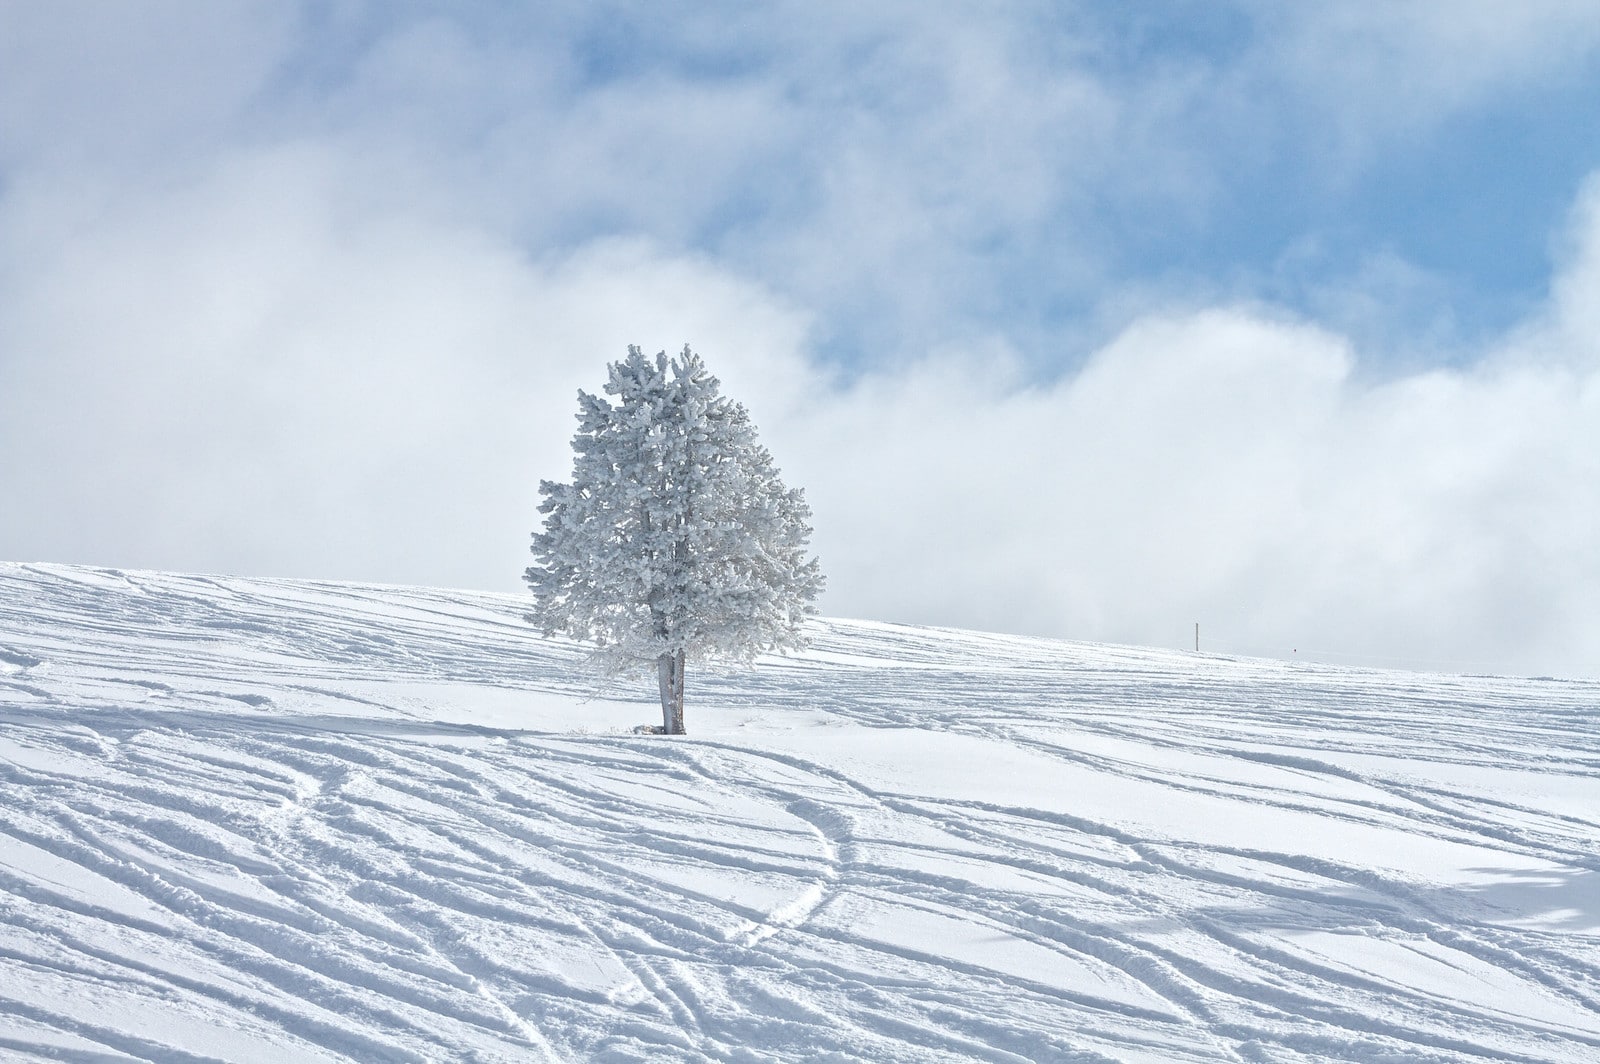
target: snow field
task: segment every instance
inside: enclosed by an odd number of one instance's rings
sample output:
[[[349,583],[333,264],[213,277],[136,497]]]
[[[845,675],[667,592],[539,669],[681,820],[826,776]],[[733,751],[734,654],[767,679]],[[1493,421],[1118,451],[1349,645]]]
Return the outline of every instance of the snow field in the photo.
[[[596,692],[573,648],[534,637],[517,596],[0,563],[0,1059],[154,1061],[1564,1061],[1600,1060],[1600,683],[1402,674],[838,621],[822,622],[806,654],[727,674],[690,668],[687,739],[633,736],[627,729],[660,718],[649,680]]]

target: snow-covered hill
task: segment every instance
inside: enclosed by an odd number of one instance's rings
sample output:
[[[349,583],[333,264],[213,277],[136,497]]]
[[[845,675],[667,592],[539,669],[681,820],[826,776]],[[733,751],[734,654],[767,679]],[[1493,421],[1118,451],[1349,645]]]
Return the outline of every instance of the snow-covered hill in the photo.
[[[574,650],[534,638],[514,596],[4,564],[0,582],[0,1059],[100,1061],[815,1060],[858,1061],[1600,1061],[1600,683],[1386,673],[836,621],[821,624],[812,652],[742,673],[691,672],[687,740],[629,735],[660,715],[646,683],[594,693]]]

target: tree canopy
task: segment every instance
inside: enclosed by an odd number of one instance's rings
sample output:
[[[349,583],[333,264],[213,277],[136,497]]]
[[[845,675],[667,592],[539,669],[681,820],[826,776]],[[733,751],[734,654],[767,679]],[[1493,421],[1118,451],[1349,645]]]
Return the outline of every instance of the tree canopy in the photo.
[[[720,384],[687,345],[677,357],[648,357],[631,345],[626,359],[610,364],[605,391],[614,401],[580,391],[573,477],[569,483],[540,482],[544,528],[532,537],[536,562],[524,572],[535,601],[526,618],[549,635],[561,634],[594,644],[596,661],[613,672],[656,666],[667,733],[683,733],[683,666],[689,660],[751,661],[762,652],[799,649],[823,583],[817,560],[807,557],[810,512],[801,490],[785,488],[744,407],[720,394]]]

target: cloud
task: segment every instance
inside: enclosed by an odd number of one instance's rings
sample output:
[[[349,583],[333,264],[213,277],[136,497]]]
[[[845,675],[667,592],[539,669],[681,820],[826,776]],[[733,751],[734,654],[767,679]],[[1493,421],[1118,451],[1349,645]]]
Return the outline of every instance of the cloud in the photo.
[[[1486,357],[1464,368],[1373,374],[1340,335],[1250,306],[1145,317],[1095,353],[1081,371],[1040,387],[998,371],[993,355],[946,356],[902,374],[878,374],[825,401],[802,461],[818,515],[818,541],[832,575],[829,608],[842,613],[1129,642],[1183,645],[1199,620],[1213,649],[1424,666],[1594,672],[1600,621],[1600,555],[1592,548],[1600,501],[1589,488],[1600,474],[1600,364],[1591,323],[1600,304],[1600,230],[1590,193],[1576,218],[1578,246],[1547,313]]]
[[[1098,354],[1081,373],[1047,389],[999,389],[978,364],[922,367],[902,384],[868,380],[820,416],[820,441],[799,453],[818,515],[818,544],[831,573],[830,609],[843,613],[1126,642],[1183,645],[1194,621],[1204,622],[1209,647],[1287,656],[1294,652],[1378,662],[1593,671],[1585,657],[1600,631],[1600,570],[1591,547],[1600,509],[1591,492],[1600,440],[1596,376],[1546,364],[1432,372],[1372,385],[1356,377],[1346,345],[1319,330],[1239,310],[1140,322]]]
[[[1582,62],[1589,46],[1554,5],[1516,24],[1498,58],[1451,64],[1450,43],[1480,22],[1429,30],[1422,15],[1258,15],[1315,61],[1289,71],[1269,48],[1115,67],[1083,10],[1009,20],[963,6],[912,19],[896,8],[775,7],[731,29],[687,11],[630,40],[574,5],[513,26],[329,14],[286,18],[271,6],[200,15],[178,6],[79,37],[13,6],[0,41],[0,525],[0,557],[517,589],[541,479],[567,475],[575,390],[599,386],[606,358],[692,343],[755,417],[789,482],[808,489],[833,613],[1094,639],[1183,646],[1198,619],[1213,649],[1590,673],[1600,628],[1600,514],[1587,488],[1600,472],[1600,184],[1580,195],[1550,295],[1515,330],[1450,357],[1394,359],[1391,303],[1433,304],[1436,281],[1380,247],[1348,285],[1308,270],[1299,313],[1255,301],[1250,283],[1187,284],[1138,272],[1117,246],[1144,229],[1202,227],[1237,159],[1284,142],[1252,139],[1253,119],[1281,131],[1309,113],[1346,114],[1365,151],[1394,135],[1331,57],[1350,40],[1378,39],[1376,84],[1436,59],[1403,116],[1413,131],[1538,70],[1539,43],[1570,32],[1563,63]],[[1086,303],[1092,326],[1073,325],[1063,307]],[[94,69],[62,79],[64,58]]]
[[[1600,361],[1600,172],[1586,181],[1577,199],[1567,231],[1563,236],[1558,271],[1553,280],[1551,298],[1544,313],[1531,322],[1518,343],[1522,348],[1565,352],[1574,364],[1592,366]]]
[[[745,352],[757,367],[770,344],[793,346],[803,321],[757,289],[686,257],[664,258],[641,241],[601,241],[572,255],[539,262],[477,230],[438,224],[352,200],[343,180],[353,164],[334,152],[301,146],[236,155],[197,181],[75,220],[70,241],[11,231],[10,252],[30,265],[8,277],[0,382],[0,442],[8,504],[0,513],[0,538],[12,556],[95,560],[116,564],[497,586],[510,585],[524,561],[538,478],[562,473],[578,387],[594,387],[602,362],[645,334],[671,348],[686,340]],[[25,215],[72,213],[37,192]]]
[[[1400,5],[1362,0],[1350,4],[1285,7],[1268,4],[1251,4],[1272,46],[1259,56],[1259,65],[1344,115],[1346,132],[1383,142],[1396,133],[1438,123],[1493,94],[1518,91],[1572,77],[1600,51],[1600,29],[1589,6],[1580,0],[1539,0],[1510,8],[1493,0],[1466,0]]]
[[[254,0],[223,6],[164,0],[128,7],[65,0],[49,5],[7,3],[0,11],[0,168],[44,167],[56,170],[109,165],[148,164],[188,154],[229,131],[268,82],[298,29],[291,7]]]
[[[1150,49],[1147,17],[1100,5],[1022,6],[1001,17],[983,5],[773,5],[741,14],[670,4],[621,18],[613,8],[573,4],[425,17],[404,8],[156,5],[133,22],[6,11],[10,63],[0,63],[0,161],[14,182],[47,165],[52,180],[109,177],[118,188],[192,178],[224,153],[298,141],[327,145],[347,156],[346,182],[388,209],[495,232],[537,256],[571,250],[597,238],[645,236],[669,251],[708,256],[815,314],[819,348],[836,363],[888,364],[952,342],[980,343],[998,330],[1034,365],[1070,365],[1130,319],[1129,289],[1274,296],[1270,275],[1298,234],[1276,228],[1320,224],[1293,206],[1416,140],[1475,103],[1583,70],[1599,41],[1572,5],[1533,4],[1490,18],[1491,5],[1342,5],[1334,10],[1239,3],[1215,17],[1241,26],[1226,46]],[[1329,270],[1365,276],[1335,256],[1310,259],[1311,277],[1288,293],[1304,311]],[[1405,273],[1404,249],[1378,248],[1375,255]],[[1266,236],[1233,236],[1238,220]]]
[[[1574,247],[1547,314],[1471,368],[1371,375],[1341,335],[1249,305],[1144,315],[1076,371],[1042,383],[1003,342],[952,346],[917,361],[841,377],[815,365],[808,313],[706,258],[669,253],[645,240],[602,240],[540,260],[475,229],[432,223],[350,201],[339,155],[304,147],[239,156],[197,182],[77,227],[73,241],[28,246],[29,273],[11,276],[0,392],[0,451],[7,456],[0,538],[15,557],[512,588],[535,523],[536,480],[566,476],[575,389],[599,385],[602,363],[635,341],[655,350],[691,341],[754,414],[789,481],[809,490],[834,613],[1128,642],[1182,645],[1199,619],[1210,647],[1567,671],[1582,670],[1600,627],[1593,539],[1600,394],[1590,327],[1598,303],[1594,211],[1576,213]]]

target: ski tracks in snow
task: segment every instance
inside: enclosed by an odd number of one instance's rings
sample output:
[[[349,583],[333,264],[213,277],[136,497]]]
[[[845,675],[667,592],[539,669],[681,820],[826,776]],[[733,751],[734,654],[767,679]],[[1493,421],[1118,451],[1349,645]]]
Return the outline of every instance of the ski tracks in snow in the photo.
[[[1600,771],[1595,684],[1398,675],[840,622],[823,627],[810,655],[703,681],[689,741],[567,733],[587,713],[636,723],[649,703],[592,703],[573,648],[531,638],[514,597],[0,564],[0,1051],[15,1059],[231,1061],[635,1060],[1092,1061],[1586,1061],[1600,1056]]]

